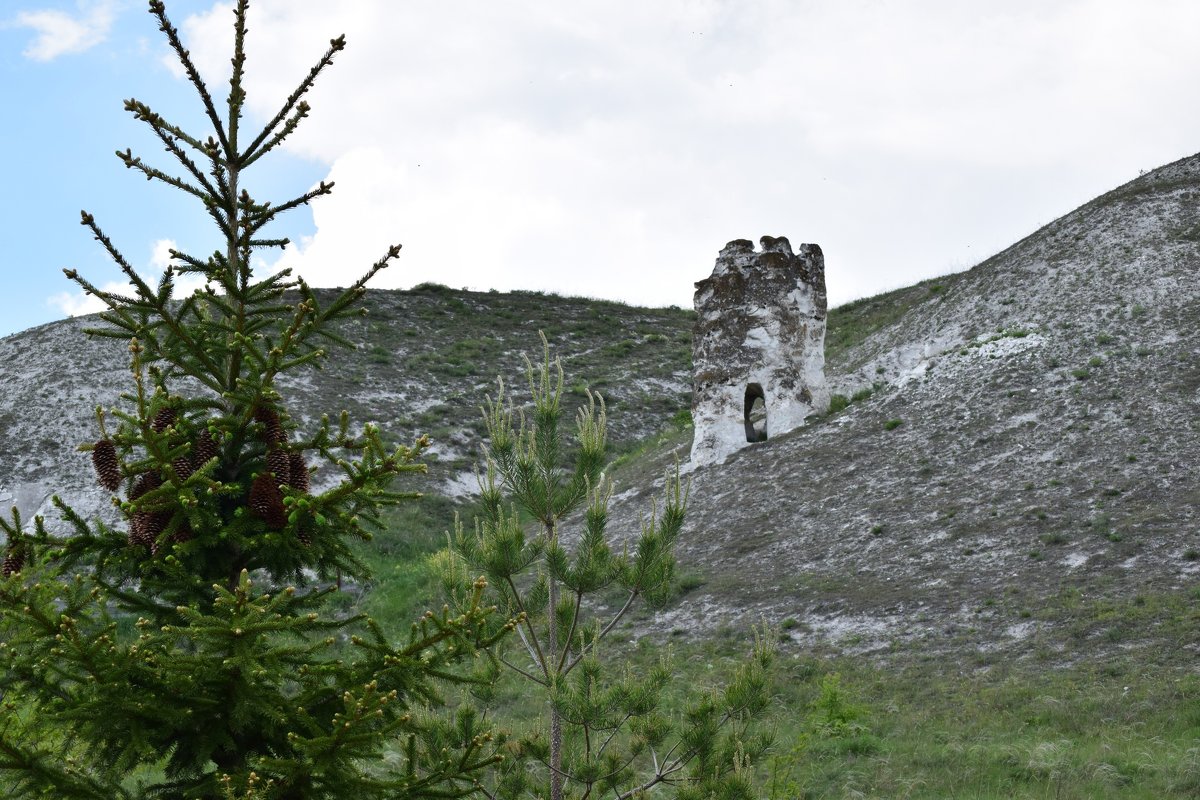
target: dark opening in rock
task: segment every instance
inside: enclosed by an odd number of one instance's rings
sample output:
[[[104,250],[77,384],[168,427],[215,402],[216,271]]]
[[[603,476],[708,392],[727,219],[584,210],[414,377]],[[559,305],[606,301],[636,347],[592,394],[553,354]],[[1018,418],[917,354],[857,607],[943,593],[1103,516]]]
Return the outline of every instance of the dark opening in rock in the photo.
[[[752,383],[747,385],[745,396],[744,411],[744,419],[747,442],[761,442],[767,440],[767,420],[764,391],[759,383]]]

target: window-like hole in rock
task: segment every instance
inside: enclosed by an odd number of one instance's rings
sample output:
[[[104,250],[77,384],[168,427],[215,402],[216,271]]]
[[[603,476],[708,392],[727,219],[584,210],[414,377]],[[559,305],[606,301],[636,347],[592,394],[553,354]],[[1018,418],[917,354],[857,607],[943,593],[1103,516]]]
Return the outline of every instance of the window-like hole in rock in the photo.
[[[767,418],[764,392],[760,384],[752,383],[746,387],[744,410],[744,419],[747,442],[761,442],[767,440]]]

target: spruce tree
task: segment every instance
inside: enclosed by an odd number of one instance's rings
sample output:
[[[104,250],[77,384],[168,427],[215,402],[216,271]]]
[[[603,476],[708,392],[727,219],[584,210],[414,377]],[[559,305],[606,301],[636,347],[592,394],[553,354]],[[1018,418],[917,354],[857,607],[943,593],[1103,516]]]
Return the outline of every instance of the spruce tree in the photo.
[[[562,406],[563,372],[543,337],[543,357],[537,366],[526,360],[531,407],[515,410],[501,382],[496,400],[489,399],[484,414],[490,442],[486,473],[481,480],[481,512],[471,533],[460,524],[442,564],[448,594],[471,603],[471,575],[482,572],[501,607],[516,620],[520,646],[499,659],[547,703],[546,719],[518,738],[512,748],[518,755],[484,791],[491,798],[640,798],[672,788],[676,797],[690,800],[753,799],[752,767],[771,739],[754,727],[767,707],[774,646],[768,636],[757,636],[753,653],[725,686],[696,696],[674,717],[665,707],[662,694],[674,674],[669,654],[643,673],[621,659],[617,645],[601,646],[638,603],[656,608],[671,600],[676,587],[674,547],[685,518],[688,494],[677,473],[667,475],[662,504],[645,519],[639,536],[617,548],[606,533],[607,507],[612,489],[602,472],[606,456],[606,414],[602,398],[589,392],[587,405],[577,410],[573,442],[568,439]],[[579,524],[569,542],[565,538],[571,522]]]
[[[388,489],[395,476],[423,468],[416,460],[426,442],[389,447],[371,425],[355,431],[346,417],[301,432],[280,389],[279,376],[320,361],[340,321],[357,312],[366,282],[399,255],[394,246],[345,292],[323,296],[285,271],[261,277],[250,270],[255,250],[286,244],[262,232],[280,214],[330,192],[326,183],[282,204],[258,200],[247,190],[246,171],[290,136],[310,111],[304,96],[346,43],[337,37],[266,126],[249,137],[242,131],[247,0],[235,2],[232,74],[222,115],[159,0],[148,6],[198,95],[211,133],[194,137],[135,99],[124,104],[176,160],[178,172],[164,171],[126,150],[117,154],[129,169],[196,197],[219,231],[221,247],[206,259],[179,252],[157,282],[144,281],[86,211],[81,219],[131,283],[129,297],[105,291],[71,270],[66,275],[108,306],[93,334],[129,341],[131,387],[111,413],[97,408],[97,441],[86,444],[98,482],[111,492],[123,524],[87,520],[56,498],[66,530],[51,530],[43,520],[2,519],[8,541],[0,588],[0,793],[7,797],[208,799],[237,797],[281,800],[457,797],[471,793],[482,772],[499,758],[473,709],[434,711],[442,690],[475,678],[480,653],[505,631],[481,604],[482,581],[457,612],[426,613],[403,642],[390,642],[372,620],[336,618],[326,607],[335,576],[364,576],[350,544],[369,537],[387,507],[410,496]],[[335,467],[342,480],[316,493],[309,482],[313,462]],[[176,296],[177,275],[200,275],[206,288],[186,297]]]

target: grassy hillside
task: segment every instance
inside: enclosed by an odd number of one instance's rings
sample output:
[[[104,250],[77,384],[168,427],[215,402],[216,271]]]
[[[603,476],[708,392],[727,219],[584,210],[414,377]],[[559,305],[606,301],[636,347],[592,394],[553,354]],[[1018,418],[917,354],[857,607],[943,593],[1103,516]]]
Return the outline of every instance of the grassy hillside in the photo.
[[[1190,158],[1088,204],[974,269],[833,309],[827,334],[827,372],[846,404],[802,430],[738,453],[723,466],[694,472],[692,525],[681,548],[682,577],[675,607],[631,619],[623,647],[635,663],[673,645],[685,684],[710,682],[746,651],[749,624],[761,618],[778,626],[784,655],[778,687],[779,737],[775,760],[759,766],[771,797],[1154,798],[1200,796],[1200,681],[1194,667],[1200,633],[1200,556],[1194,539],[1196,416],[1197,247],[1187,222],[1195,203],[1197,160]],[[613,529],[629,531],[648,507],[656,477],[688,448],[691,431],[663,415],[609,470],[617,485]],[[396,566],[360,602],[402,619],[432,583],[426,573]],[[441,503],[417,524],[447,525],[452,505]],[[378,598],[388,582],[406,583],[389,605]]]
[[[777,741],[771,758],[757,768],[767,798],[928,798],[1059,798],[1063,800],[1185,798],[1200,794],[1200,681],[1190,649],[1200,632],[1200,589],[1144,595],[1120,604],[1063,601],[1047,608],[1010,610],[1014,619],[1040,622],[1057,616],[1082,643],[1095,636],[1114,643],[1139,626],[1170,627],[1177,646],[1168,654],[1145,648],[1063,667],[1049,647],[1038,661],[1009,663],[982,652],[968,659],[938,657],[915,648],[894,652],[887,661],[842,655],[834,648],[807,649],[793,645],[789,633],[806,623],[793,617],[781,621],[783,650],[775,684]],[[399,634],[421,609],[436,602],[438,588],[425,559],[443,540],[435,533],[455,510],[469,514],[471,507],[431,496],[405,510],[390,531],[362,549],[378,573],[361,598],[346,593],[347,610],[366,610]],[[718,686],[748,650],[751,636],[744,626],[725,625],[698,641],[677,628],[649,637],[632,635],[636,619],[626,636],[617,637],[611,649],[637,668],[650,666],[669,646],[674,652],[680,687]],[[507,719],[536,717],[545,710],[527,702],[521,686],[512,681],[498,692],[499,709]],[[680,581],[680,596],[729,577],[685,570]],[[685,441],[686,434],[666,434],[645,452],[652,459]],[[618,478],[645,468],[643,457],[617,467]]]
[[[827,375],[841,399],[829,415],[691,474],[693,503],[679,547],[680,580],[676,602],[660,613],[631,616],[614,643],[637,665],[672,646],[684,684],[711,685],[748,649],[751,623],[774,624],[783,651],[777,694],[779,737],[775,760],[759,765],[771,798],[1147,798],[1200,796],[1200,683],[1194,666],[1200,650],[1200,493],[1200,369],[1200,263],[1195,210],[1200,191],[1200,157],[1159,169],[1072,212],[975,268],[832,309],[827,330]],[[356,422],[375,421],[396,442],[430,434],[429,473],[411,484],[429,495],[394,512],[385,531],[359,548],[375,577],[338,595],[345,613],[365,611],[399,634],[424,607],[441,605],[428,561],[460,515],[471,526],[470,488],[483,432],[478,410],[499,375],[519,390],[523,361],[543,330],[565,362],[568,405],[598,389],[608,401],[615,486],[610,527],[618,536],[637,529],[663,471],[687,456],[692,313],[533,293],[476,293],[427,284],[408,292],[370,292],[369,314],[341,331],[356,347],[280,388],[298,423],[309,427],[319,412],[345,407]],[[112,403],[127,379],[120,343],[84,342],[72,320],[0,339],[0,380],[19,389],[0,397],[0,493],[36,508],[53,486],[84,512],[107,508],[73,446],[92,437],[88,425],[95,402]],[[501,698],[519,717],[541,713],[511,690]]]

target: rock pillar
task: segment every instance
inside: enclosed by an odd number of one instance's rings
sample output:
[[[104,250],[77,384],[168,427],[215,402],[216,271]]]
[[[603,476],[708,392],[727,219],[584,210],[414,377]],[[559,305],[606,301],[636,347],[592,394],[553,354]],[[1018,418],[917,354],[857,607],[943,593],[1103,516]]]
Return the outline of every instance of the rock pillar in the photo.
[[[823,253],[817,244],[801,244],[795,254],[786,238],[764,236],[758,252],[749,240],[733,240],[721,250],[711,276],[696,283],[695,304],[697,315],[693,339],[693,419],[695,428],[691,459],[695,465],[721,462],[731,453],[754,442],[767,440],[800,426],[810,414],[828,410],[829,394],[824,374],[824,340],[827,311]]]

